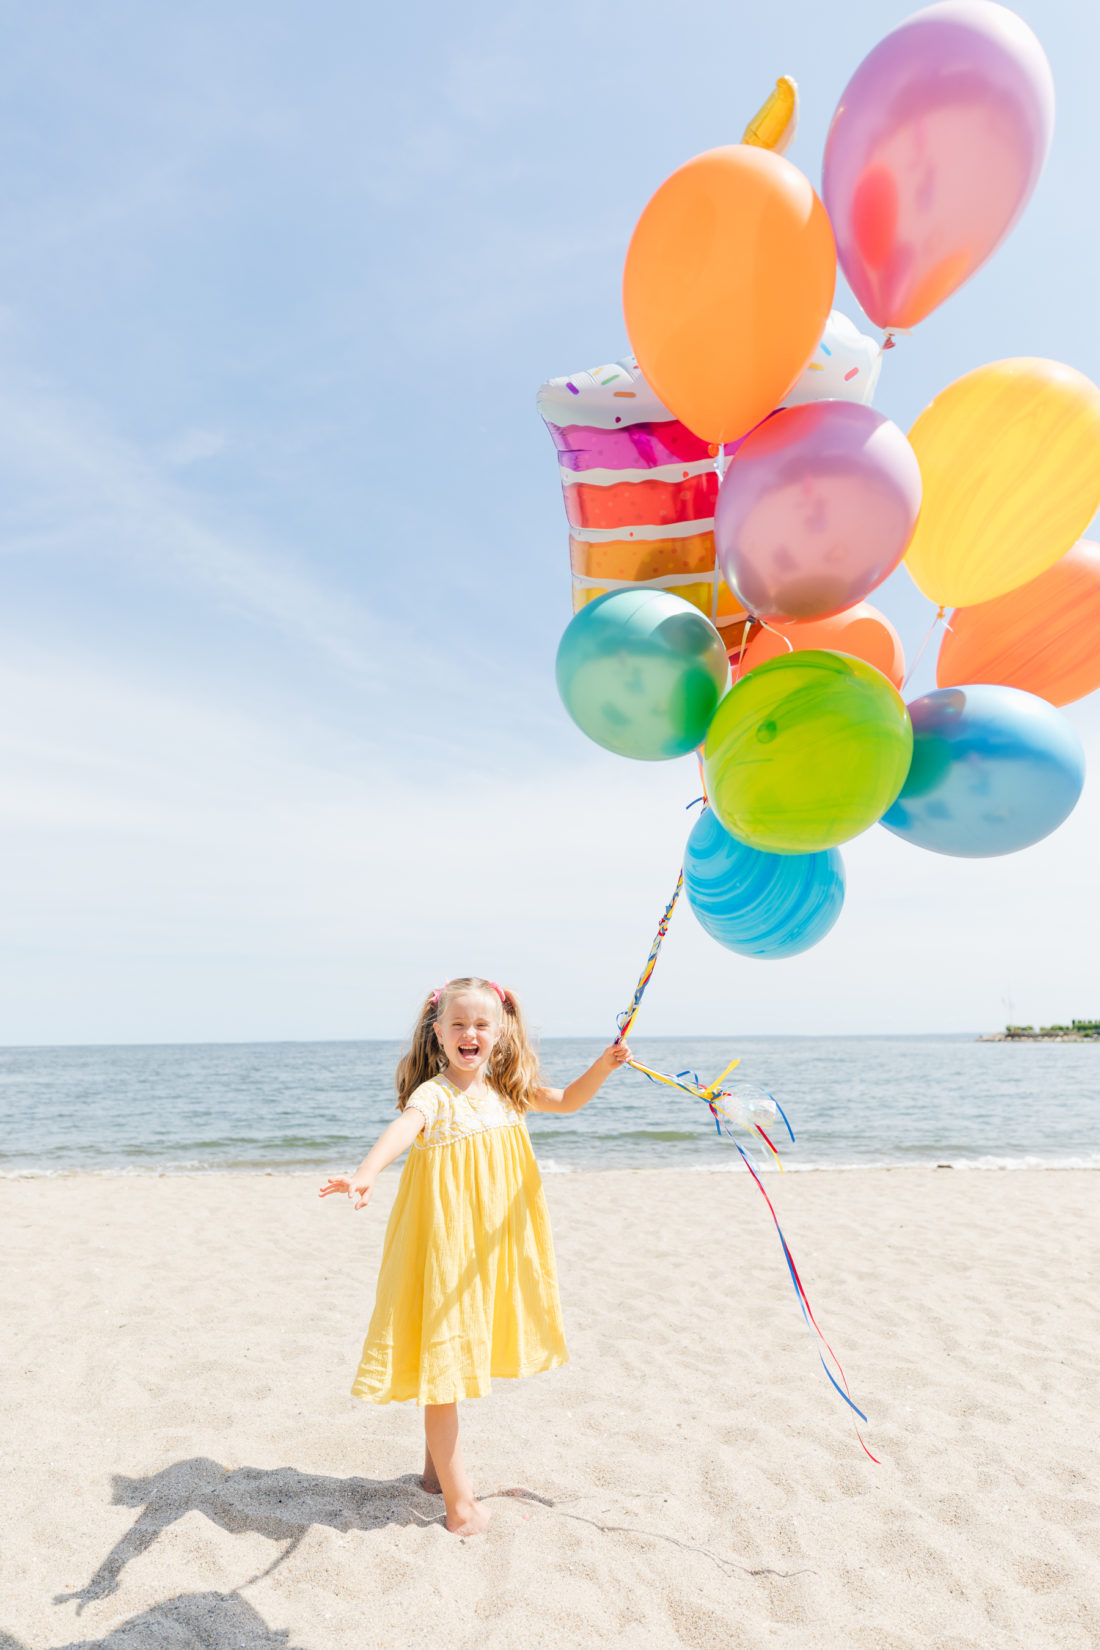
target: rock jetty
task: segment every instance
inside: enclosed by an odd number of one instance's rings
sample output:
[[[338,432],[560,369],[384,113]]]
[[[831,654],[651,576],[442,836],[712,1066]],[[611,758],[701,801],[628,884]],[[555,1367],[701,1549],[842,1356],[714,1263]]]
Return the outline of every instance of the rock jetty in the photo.
[[[978,1040],[997,1042],[1009,1041],[1018,1042],[1100,1042],[1100,1020],[1073,1020],[1067,1025],[1060,1024],[1036,1028],[1030,1025],[1007,1025],[1002,1032],[981,1035]]]

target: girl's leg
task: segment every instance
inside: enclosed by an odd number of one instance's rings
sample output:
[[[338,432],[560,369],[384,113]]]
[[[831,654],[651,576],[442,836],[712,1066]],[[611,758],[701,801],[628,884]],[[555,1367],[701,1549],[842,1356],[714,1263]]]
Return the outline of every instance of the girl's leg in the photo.
[[[462,1463],[456,1403],[423,1406],[427,1457],[434,1466],[444,1498],[446,1513],[446,1528],[452,1533],[467,1535],[478,1533],[486,1528],[491,1516],[489,1510],[476,1501],[473,1490]]]

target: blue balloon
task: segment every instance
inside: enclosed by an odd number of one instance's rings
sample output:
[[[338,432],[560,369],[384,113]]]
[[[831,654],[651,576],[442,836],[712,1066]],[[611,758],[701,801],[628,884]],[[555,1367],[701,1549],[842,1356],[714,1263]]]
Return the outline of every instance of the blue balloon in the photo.
[[[845,879],[842,859],[836,848],[805,854],[774,854],[740,843],[723,828],[710,808],[706,807],[689,835],[684,862],[684,886],[691,908],[702,926],[717,942],[742,955],[762,959],[789,958],[812,947],[833,927],[844,901]]]
[[[1075,807],[1084,782],[1084,753],[1073,729],[1052,705],[1034,695],[1008,686],[985,684],[939,689],[909,704],[915,743],[909,775],[896,801],[882,818],[882,824],[897,836],[933,852],[962,857],[989,857],[1011,853],[1038,842],[1057,828]]]

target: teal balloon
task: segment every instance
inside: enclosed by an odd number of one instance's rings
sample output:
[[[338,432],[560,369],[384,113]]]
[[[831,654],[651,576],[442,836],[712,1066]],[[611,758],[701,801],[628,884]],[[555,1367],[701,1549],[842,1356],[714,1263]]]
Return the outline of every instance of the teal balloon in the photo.
[[[568,625],[558,650],[556,670],[559,693],[570,716],[588,737],[615,754],[648,761],[671,759],[689,753],[700,745],[728,682],[728,657],[719,632],[696,607],[667,591],[630,589],[611,592],[583,606]]]
[[[807,854],[773,854],[740,843],[723,828],[710,808],[705,809],[690,833],[684,857],[684,888],[693,912],[710,936],[732,951],[748,957],[778,960],[807,951],[827,934],[838,919],[845,896],[845,876],[842,858],[836,848]]]

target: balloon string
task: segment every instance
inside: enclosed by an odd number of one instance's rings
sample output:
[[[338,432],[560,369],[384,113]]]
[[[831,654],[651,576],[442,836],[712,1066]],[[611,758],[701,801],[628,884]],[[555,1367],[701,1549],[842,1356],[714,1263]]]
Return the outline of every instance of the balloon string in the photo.
[[[908,337],[912,335],[912,329],[898,327],[886,329],[883,340],[879,348],[879,358],[886,352],[896,347],[898,336]]]
[[[718,565],[716,552],[712,580],[711,622],[717,627],[721,575]],[[723,445],[719,445],[714,454],[714,466],[721,488],[728,462],[728,456]]]
[[[946,610],[944,605],[940,605],[934,618],[902,683],[903,692],[916,670],[937,627],[944,620]]]
[[[621,1044],[628,1035],[638,1013],[643,995],[653,974],[657,957],[667,931],[672,914],[683,886],[683,873],[681,869],[674,892],[660,920],[647,960],[635,990],[631,1005],[618,1016],[617,1023],[619,1028],[616,1043]]]
[[[734,678],[734,686],[738,683],[741,677],[742,668],[749,630],[754,621],[754,615],[746,614],[737,660]]]
[[[783,632],[776,629],[757,616],[755,621],[763,628],[781,639],[790,653],[795,650],[792,642]]]

